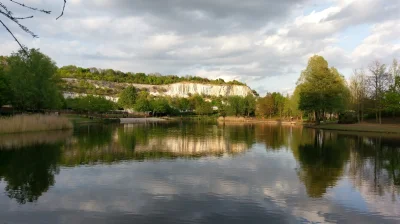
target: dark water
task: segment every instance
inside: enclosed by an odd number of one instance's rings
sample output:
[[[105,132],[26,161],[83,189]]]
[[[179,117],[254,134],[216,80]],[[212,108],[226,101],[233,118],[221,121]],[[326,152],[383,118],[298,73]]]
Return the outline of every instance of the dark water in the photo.
[[[105,126],[83,126],[73,131],[0,136],[0,223],[303,223],[400,223],[400,137],[312,130],[293,126],[244,125],[240,126],[201,124],[154,124],[148,125]]]

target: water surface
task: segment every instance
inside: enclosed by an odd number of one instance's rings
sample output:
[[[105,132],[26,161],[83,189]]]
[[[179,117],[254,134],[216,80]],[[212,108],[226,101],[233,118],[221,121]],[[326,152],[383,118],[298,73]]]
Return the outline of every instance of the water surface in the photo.
[[[0,223],[304,223],[400,223],[400,137],[392,136],[312,130],[296,126],[246,125],[226,125],[177,123],[175,124],[103,125],[82,126],[73,131],[0,136]]]

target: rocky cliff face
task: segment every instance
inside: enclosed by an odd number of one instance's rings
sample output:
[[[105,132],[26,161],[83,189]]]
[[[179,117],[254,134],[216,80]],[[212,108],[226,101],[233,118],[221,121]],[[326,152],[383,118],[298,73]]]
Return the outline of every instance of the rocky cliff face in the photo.
[[[249,94],[252,94],[252,90],[247,86],[235,85],[214,85],[210,84],[190,83],[176,83],[169,85],[163,86],[166,90],[164,95],[180,97],[187,97],[195,94],[211,96],[245,96]]]
[[[249,94],[253,94],[252,90],[248,86],[223,84],[221,85],[209,84],[193,83],[185,82],[166,85],[145,85],[141,84],[121,83],[109,82],[105,81],[85,80],[87,82],[99,89],[107,89],[114,90],[111,92],[118,92],[129,86],[133,86],[138,89],[149,91],[150,95],[161,96],[184,97],[188,97],[196,94],[210,96],[245,96]],[[79,80],[68,78],[62,79],[67,82],[70,86],[79,85]],[[77,95],[71,92],[63,94],[67,97],[74,97]],[[116,100],[116,96],[110,96]],[[79,94],[84,95],[83,92]]]

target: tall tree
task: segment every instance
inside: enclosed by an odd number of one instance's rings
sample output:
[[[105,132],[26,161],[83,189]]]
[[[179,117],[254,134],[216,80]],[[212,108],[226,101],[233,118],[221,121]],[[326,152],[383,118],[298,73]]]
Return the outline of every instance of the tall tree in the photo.
[[[283,111],[285,107],[285,98],[281,93],[277,93],[276,92],[272,93],[274,100],[275,114],[279,115],[279,117],[282,117]]]
[[[377,123],[381,124],[382,122],[381,115],[382,111],[384,108],[384,95],[389,83],[390,83],[391,78],[389,73],[387,73],[385,64],[381,64],[379,61],[375,61],[369,66],[370,76],[368,76],[368,84],[370,92],[374,101],[374,110],[376,115],[376,119]]]
[[[230,115],[239,116],[244,114],[245,109],[244,100],[242,97],[238,96],[232,96],[228,97],[228,112]]]
[[[244,103],[243,101],[244,107],[244,111],[245,115],[249,117],[251,115],[255,113],[256,103],[256,99],[253,94],[248,94],[244,99]]]
[[[11,93],[9,90],[8,79],[7,81],[6,74],[6,69],[8,68],[7,63],[7,58],[2,56],[0,56],[0,107],[4,105],[9,103],[11,99]]]
[[[265,116],[269,116],[271,118],[274,113],[275,106],[274,99],[273,95],[271,93],[267,93],[265,97],[259,98],[257,101],[256,114],[265,118]]]
[[[389,87],[388,91],[386,91],[384,97],[384,101],[385,109],[386,109],[393,114],[393,118],[397,114],[395,113],[400,111],[400,76],[396,76],[394,79],[394,83]]]
[[[305,111],[314,112],[316,122],[319,123],[321,119],[325,119],[325,113],[330,112],[328,113],[337,112],[343,110],[345,102],[348,92],[345,83],[344,77],[339,74],[335,68],[329,68],[328,63],[323,57],[316,55],[309,59],[307,68],[302,73],[298,81],[298,87],[300,92],[299,109]]]
[[[24,50],[20,50],[16,53],[13,53],[8,59],[9,68],[6,74],[12,96],[11,102],[14,107],[25,110],[26,109],[36,109],[59,108],[61,101],[61,95],[58,91],[57,84],[59,80],[55,75],[57,70],[55,63],[47,56],[35,49],[30,49],[26,55]]]
[[[363,121],[364,113],[364,108],[365,100],[367,96],[366,94],[367,92],[367,80],[365,74],[363,70],[354,70],[353,74],[350,78],[349,89],[350,90],[351,102],[353,109],[356,111],[358,123]]]

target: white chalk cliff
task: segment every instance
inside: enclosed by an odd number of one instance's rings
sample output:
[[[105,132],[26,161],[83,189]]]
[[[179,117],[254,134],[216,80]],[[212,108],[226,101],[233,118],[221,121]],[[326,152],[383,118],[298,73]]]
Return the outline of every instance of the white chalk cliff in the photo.
[[[184,82],[165,85],[148,85],[144,84],[122,83],[110,82],[104,81],[88,80],[84,80],[92,84],[97,88],[110,89],[118,89],[119,91],[129,86],[133,86],[138,89],[150,91],[148,92],[152,95],[159,96],[186,97],[197,94],[208,96],[241,96],[243,97],[253,93],[251,89],[247,86],[241,85],[219,84],[204,84],[200,83]],[[69,78],[62,79],[72,85],[77,85],[80,80]],[[75,97],[75,95],[83,95],[81,94],[75,94],[71,92],[63,94],[67,97]],[[115,101],[117,97],[113,97]]]

